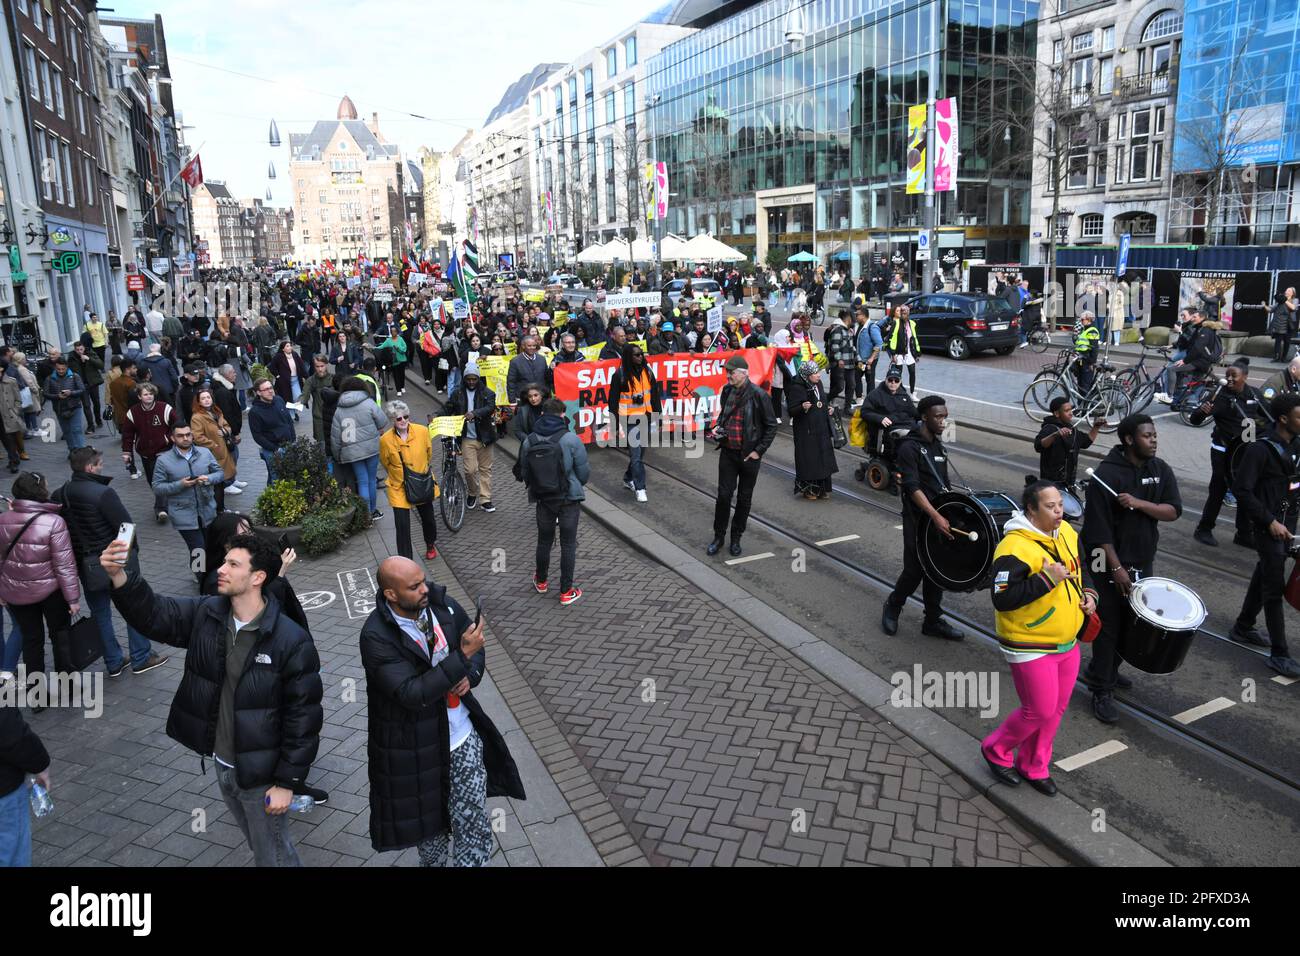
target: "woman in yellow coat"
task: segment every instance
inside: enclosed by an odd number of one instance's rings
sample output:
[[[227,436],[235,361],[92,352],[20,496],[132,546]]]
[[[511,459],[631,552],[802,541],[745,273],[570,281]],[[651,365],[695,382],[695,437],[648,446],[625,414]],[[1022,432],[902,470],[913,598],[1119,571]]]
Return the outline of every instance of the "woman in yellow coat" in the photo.
[[[224,479],[215,489],[215,502],[219,513],[224,511],[224,500],[226,493],[239,494],[243,492],[234,482],[237,470],[235,459],[230,450],[228,442],[231,437],[231,429],[219,407],[215,403],[211,388],[205,387],[197,390],[190,412],[190,423],[193,434],[194,444],[208,449],[223,469]]]
[[[427,549],[425,559],[437,558],[436,541],[437,531],[432,500],[413,504],[409,502],[406,493],[404,468],[411,473],[425,475],[430,473],[432,461],[432,439],[427,426],[412,422],[410,408],[403,401],[390,401],[383,408],[393,426],[380,437],[379,458],[385,471],[388,500],[393,512],[397,552],[402,556],[412,560],[411,513],[412,506],[418,512]]]
[[[998,642],[1009,663],[1020,704],[982,744],[983,755],[996,779],[1013,786],[1025,779],[1038,791],[1052,797],[1058,791],[1050,776],[1051,749],[1079,673],[1079,638],[1089,615],[1096,612],[1096,592],[1084,586],[1085,566],[1080,562],[1078,536],[1072,527],[1063,521],[1061,492],[1051,482],[1037,481],[1026,487],[1022,500],[1023,511],[1007,522],[994,556],[992,593]]]

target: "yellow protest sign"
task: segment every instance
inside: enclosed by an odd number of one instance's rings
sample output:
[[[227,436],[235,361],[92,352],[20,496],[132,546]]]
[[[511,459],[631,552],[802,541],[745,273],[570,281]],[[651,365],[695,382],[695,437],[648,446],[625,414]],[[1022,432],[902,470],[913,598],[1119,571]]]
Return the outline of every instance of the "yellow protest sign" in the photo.
[[[568,315],[567,311],[562,310],[558,310],[553,314],[552,325],[557,328],[567,325],[568,319]]]
[[[510,405],[506,388],[509,360],[507,356],[488,355],[480,357],[477,362],[482,377],[488,387],[495,393],[498,405]]]
[[[465,419],[458,415],[435,417],[428,426],[431,437],[458,437],[463,434]]]
[[[524,292],[523,298],[525,302],[543,302],[545,299],[545,290],[541,289],[529,289]]]
[[[518,345],[513,341],[506,343],[505,352],[507,357],[515,357],[518,353]]]
[[[578,349],[587,361],[595,361],[599,359],[600,353],[603,348],[603,344],[597,344]]]

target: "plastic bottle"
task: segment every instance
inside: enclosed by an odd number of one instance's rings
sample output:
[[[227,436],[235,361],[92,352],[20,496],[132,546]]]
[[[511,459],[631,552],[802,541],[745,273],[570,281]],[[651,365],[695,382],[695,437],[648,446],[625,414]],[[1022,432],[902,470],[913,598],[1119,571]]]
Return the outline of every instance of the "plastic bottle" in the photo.
[[[54,804],[46,788],[34,780],[31,786],[30,801],[33,814],[37,817],[43,817],[51,813],[54,808]]]
[[[314,809],[315,803],[314,799],[310,796],[305,794],[295,795],[291,800],[289,808],[291,812],[300,813],[306,813],[310,812]]]

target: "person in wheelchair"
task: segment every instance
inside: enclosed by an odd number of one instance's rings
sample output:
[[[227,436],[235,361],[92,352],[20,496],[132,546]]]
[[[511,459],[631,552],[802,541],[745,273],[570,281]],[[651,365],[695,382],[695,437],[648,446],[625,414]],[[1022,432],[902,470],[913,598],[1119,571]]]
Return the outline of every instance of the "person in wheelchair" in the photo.
[[[861,409],[861,418],[867,423],[868,431],[867,452],[873,458],[883,459],[891,473],[895,458],[895,431],[906,433],[918,424],[919,418],[915,404],[907,390],[901,387],[901,368],[892,365],[888,370],[884,382],[865,397]],[[858,480],[863,480],[867,466],[859,466]]]

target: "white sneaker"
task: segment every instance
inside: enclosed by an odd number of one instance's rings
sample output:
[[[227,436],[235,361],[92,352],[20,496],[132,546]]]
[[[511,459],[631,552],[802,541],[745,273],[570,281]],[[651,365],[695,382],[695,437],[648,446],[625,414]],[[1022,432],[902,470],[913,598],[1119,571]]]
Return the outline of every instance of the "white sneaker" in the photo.
[[[244,488],[248,486],[249,482],[240,480],[235,480],[234,484],[241,488]]]
[[[242,494],[243,490],[236,485],[232,484],[226,488],[224,493],[227,495],[235,495]]]
[[[1168,404],[1172,404],[1172,397],[1166,393],[1157,393],[1154,397],[1157,402],[1168,405]]]
[[[647,494],[645,490],[636,490],[636,498],[638,502],[644,503],[648,501]]]
[[[779,425],[783,424],[782,418],[781,417],[777,417],[775,422]]]
[[[625,479],[623,482],[624,486],[629,490],[634,491],[636,490],[634,482],[631,480]]]
[[[1019,344],[1018,348],[1023,349],[1027,347],[1028,343],[1027,342],[1023,342]]]

